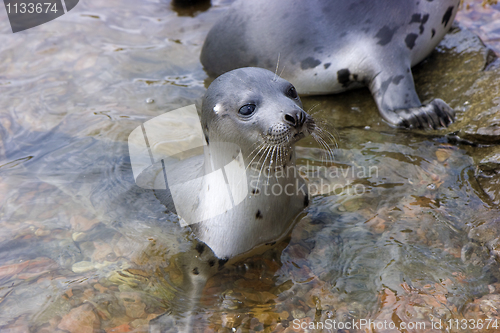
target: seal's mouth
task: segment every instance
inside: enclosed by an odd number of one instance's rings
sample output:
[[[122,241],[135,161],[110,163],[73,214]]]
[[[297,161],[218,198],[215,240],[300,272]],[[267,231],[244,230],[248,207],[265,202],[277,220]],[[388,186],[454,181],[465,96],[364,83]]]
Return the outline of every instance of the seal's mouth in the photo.
[[[302,132],[299,132],[293,135],[290,141],[292,141],[289,143],[294,143],[306,137],[307,136],[305,132],[304,134],[304,131],[300,131]]]
[[[300,126],[291,126],[285,123],[278,123],[274,124],[268,128],[267,132],[263,134],[264,141],[268,144],[275,145],[291,145],[313,133],[316,127],[314,120],[309,116],[307,115],[301,123]]]

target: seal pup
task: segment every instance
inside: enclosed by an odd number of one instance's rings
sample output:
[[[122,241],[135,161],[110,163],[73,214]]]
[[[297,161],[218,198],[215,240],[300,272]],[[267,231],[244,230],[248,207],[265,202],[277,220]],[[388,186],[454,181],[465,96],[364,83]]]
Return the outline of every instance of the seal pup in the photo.
[[[201,61],[208,74],[217,75],[239,67],[252,66],[274,69],[278,58],[283,72],[281,76],[295,84],[299,93],[308,95],[338,93],[349,89],[366,86],[370,89],[381,114],[386,121],[398,127],[419,128],[431,128],[446,127],[454,121],[454,110],[440,99],[435,99],[426,105],[422,105],[415,90],[411,68],[429,55],[450,28],[461,0],[410,0],[406,1],[392,0],[357,0],[353,1],[331,0],[292,1],[282,0],[269,1],[265,0],[236,0],[208,34],[201,53]]]
[[[172,170],[168,178],[168,186],[172,189],[172,183],[189,184],[180,188],[173,201],[172,194],[167,191],[155,190],[160,201],[170,208],[175,200],[175,207],[190,206],[180,216],[186,220],[199,240],[207,244],[219,259],[231,259],[248,252],[256,247],[277,241],[289,230],[295,217],[308,205],[308,195],[305,183],[295,168],[295,142],[311,134],[317,138],[319,129],[313,119],[304,111],[299,97],[293,85],[270,71],[260,68],[242,68],[220,75],[209,87],[202,101],[201,114],[201,124],[206,143],[203,155],[183,161]],[[245,175],[240,179],[212,182],[208,176],[232,163],[237,163]],[[233,186],[231,190],[233,194],[240,189],[246,189],[241,201],[233,203],[232,208],[219,213],[210,214],[222,201],[228,186]],[[196,178],[201,181],[195,183],[188,181]],[[162,181],[160,174],[156,181]],[[226,178],[231,178],[228,171]]]
[[[176,326],[187,332],[192,330],[194,323],[188,316],[193,313],[207,279],[218,271],[254,254],[261,253],[289,234],[294,223],[309,203],[307,187],[295,167],[295,142],[311,134],[328,151],[327,135],[303,109],[300,99],[293,85],[270,71],[260,68],[242,68],[225,73],[213,81],[202,100],[201,123],[206,142],[203,155],[184,160],[171,171],[168,180],[168,187],[173,188],[173,182],[180,184],[190,184],[180,188],[181,193],[174,196],[169,190],[155,190],[157,198],[167,207],[187,205],[191,208],[179,216],[188,220],[202,222],[188,223],[199,242],[195,244],[192,250],[184,253],[177,261],[184,274],[182,289],[189,292],[191,302],[182,301],[185,308],[184,321],[171,322],[176,319],[161,317],[150,324],[150,332],[162,332],[168,327]],[[202,218],[223,201],[224,193],[232,181],[211,182],[208,176],[231,163],[238,163],[245,171],[245,176],[233,182],[234,187],[247,189],[243,200],[230,209],[207,219]],[[161,185],[163,173],[158,171],[155,182]],[[196,183],[189,183],[189,179],[202,179]]]

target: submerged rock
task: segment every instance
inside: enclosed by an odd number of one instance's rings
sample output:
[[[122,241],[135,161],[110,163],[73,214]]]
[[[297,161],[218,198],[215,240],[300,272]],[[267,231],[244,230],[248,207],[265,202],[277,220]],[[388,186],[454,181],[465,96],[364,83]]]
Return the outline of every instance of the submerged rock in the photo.
[[[500,61],[492,50],[485,46],[478,36],[460,26],[456,26],[450,31],[432,54],[423,62],[414,69],[415,80],[417,88],[421,93],[422,100],[430,99],[434,96],[439,96],[448,102],[457,112],[457,120],[449,129],[448,137],[452,143],[466,146],[477,167],[476,176],[479,185],[484,192],[486,199],[495,205],[500,205],[500,72]]]
[[[500,205],[500,146],[496,146],[492,148],[493,152],[485,157],[479,161],[479,165],[476,174],[479,186],[481,187],[485,194],[491,201],[492,204],[496,205]]]

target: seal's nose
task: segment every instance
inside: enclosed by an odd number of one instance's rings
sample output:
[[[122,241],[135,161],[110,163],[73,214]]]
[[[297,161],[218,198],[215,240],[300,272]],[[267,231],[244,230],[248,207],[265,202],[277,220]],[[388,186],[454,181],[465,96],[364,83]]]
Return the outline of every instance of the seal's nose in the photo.
[[[295,128],[300,128],[305,122],[307,117],[306,113],[302,110],[292,110],[294,111],[287,112],[284,116],[283,118],[285,123],[286,123]]]

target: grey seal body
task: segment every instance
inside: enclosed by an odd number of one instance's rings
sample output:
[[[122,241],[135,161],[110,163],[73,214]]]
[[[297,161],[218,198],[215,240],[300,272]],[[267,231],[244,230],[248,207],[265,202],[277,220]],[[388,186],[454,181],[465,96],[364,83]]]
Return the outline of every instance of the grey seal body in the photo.
[[[209,74],[218,75],[239,67],[254,66],[275,70],[278,60],[282,77],[294,83],[299,93],[312,95],[336,93],[362,86],[369,86],[381,114],[388,122],[397,126],[424,128],[446,126],[453,122],[454,112],[443,100],[436,99],[427,105],[422,105],[415,90],[411,68],[426,57],[436,46],[450,28],[459,6],[459,0],[410,0],[406,1],[392,0],[361,0],[355,1],[333,0],[318,0],[302,1],[280,0],[271,1],[263,0],[237,0],[209,32],[201,53],[201,61]]]
[[[189,225],[197,239],[190,250],[179,255],[175,261],[183,274],[181,289],[185,294],[179,305],[183,313],[179,316],[162,316],[150,322],[150,332],[166,332],[172,326],[183,332],[192,332],[199,323],[195,321],[200,296],[208,278],[221,270],[240,269],[238,262],[252,255],[264,252],[280,240],[287,236],[309,202],[307,187],[295,166],[295,142],[310,135],[328,152],[328,133],[323,129],[303,110],[300,99],[294,86],[274,73],[262,68],[240,68],[221,75],[211,83],[203,99],[201,110],[201,125],[207,143],[203,154],[184,160],[173,170],[169,171],[167,190],[154,190],[157,197],[168,209],[185,207],[182,213],[177,211],[182,219],[196,222]],[[210,214],[222,205],[229,188],[233,195],[232,208],[216,214]],[[164,172],[161,167],[152,170],[156,188],[162,188]],[[234,170],[245,170],[245,176],[234,177]],[[225,170],[224,179],[215,177],[220,170]],[[177,194],[172,194],[172,189],[182,183]],[[242,197],[237,191],[246,187]]]
[[[175,207],[188,207],[180,217],[196,223],[189,223],[196,237],[209,246],[217,258],[228,260],[246,255],[256,247],[268,245],[287,235],[296,217],[308,204],[308,195],[305,183],[296,170],[294,145],[296,141],[313,133],[316,127],[312,118],[302,110],[302,105],[293,85],[267,70],[260,68],[242,68],[227,73],[217,78],[209,87],[203,100],[201,114],[202,127],[207,143],[203,155],[186,160],[171,173],[168,180],[175,179],[177,184],[183,184],[175,200]],[[227,193],[228,188],[234,193],[243,188],[247,190],[240,201],[233,200],[232,208],[220,213],[210,214],[218,209]],[[168,207],[172,207],[172,197],[168,191],[156,190],[158,198]],[[227,168],[228,164],[245,171],[245,176],[231,180],[231,171]],[[225,178],[214,181],[217,171],[226,170]],[[163,180],[161,171],[157,180]],[[189,181],[198,178],[198,182]]]

